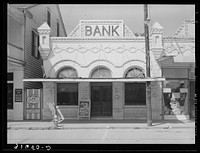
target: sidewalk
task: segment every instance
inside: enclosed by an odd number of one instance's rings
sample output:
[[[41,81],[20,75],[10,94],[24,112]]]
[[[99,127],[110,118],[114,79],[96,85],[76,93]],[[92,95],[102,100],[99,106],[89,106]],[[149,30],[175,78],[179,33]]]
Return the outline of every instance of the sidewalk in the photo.
[[[105,128],[112,129],[154,129],[158,128],[162,129],[181,128],[195,128],[195,121],[193,120],[187,120],[183,121],[171,120],[157,121],[153,121],[151,128],[147,126],[147,122],[139,120],[140,121],[132,120],[103,120],[105,121],[99,120],[87,120],[89,121],[83,120],[65,120],[59,124],[58,123],[59,127],[58,129],[107,129]],[[54,124],[53,122],[49,121],[8,121],[7,124],[7,129],[10,130],[18,130],[22,129],[31,130],[48,130],[55,129]]]

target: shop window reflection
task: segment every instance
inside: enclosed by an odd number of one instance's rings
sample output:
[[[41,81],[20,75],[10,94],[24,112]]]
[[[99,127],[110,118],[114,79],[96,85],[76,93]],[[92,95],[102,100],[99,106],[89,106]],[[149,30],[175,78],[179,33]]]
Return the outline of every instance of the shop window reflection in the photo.
[[[166,84],[164,84],[164,90],[163,94],[164,100],[164,114],[167,115],[183,115],[188,114],[186,106],[187,87],[187,80],[167,80]],[[170,90],[167,90],[168,89]]]

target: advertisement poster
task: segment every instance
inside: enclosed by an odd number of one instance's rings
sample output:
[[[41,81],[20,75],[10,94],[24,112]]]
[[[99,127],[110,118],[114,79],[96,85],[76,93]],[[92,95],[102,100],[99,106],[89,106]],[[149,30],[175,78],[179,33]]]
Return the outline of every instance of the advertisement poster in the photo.
[[[90,116],[90,101],[80,101],[79,108],[79,118],[88,118],[89,120]]]

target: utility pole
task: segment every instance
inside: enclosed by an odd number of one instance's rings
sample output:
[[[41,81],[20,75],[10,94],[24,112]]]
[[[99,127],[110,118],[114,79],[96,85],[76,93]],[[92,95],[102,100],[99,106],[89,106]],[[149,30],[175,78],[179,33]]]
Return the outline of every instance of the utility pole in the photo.
[[[147,4],[144,4],[144,26],[145,38],[145,42],[146,58],[146,75],[149,79],[150,77],[150,58],[149,41],[149,29],[148,25],[149,21],[148,14],[148,8]],[[152,126],[152,116],[151,99],[151,82],[149,81],[147,81],[146,92],[146,98],[147,114],[147,126]]]

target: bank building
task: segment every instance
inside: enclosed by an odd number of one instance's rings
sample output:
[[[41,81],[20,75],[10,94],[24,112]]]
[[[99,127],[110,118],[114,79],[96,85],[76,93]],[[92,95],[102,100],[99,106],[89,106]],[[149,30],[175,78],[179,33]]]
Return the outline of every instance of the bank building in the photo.
[[[150,29],[150,77],[146,77],[146,63],[145,40],[144,36],[140,35],[135,35],[126,25],[122,20],[80,20],[78,25],[74,29],[67,37],[51,37],[51,29],[45,21],[37,30],[39,34],[39,49],[43,62],[42,66],[44,74],[44,78],[24,78],[23,82],[42,82],[43,89],[26,89],[25,94],[24,111],[25,119],[35,119],[34,116],[38,115],[38,119],[45,120],[53,118],[52,110],[51,106],[58,105],[65,119],[82,120],[82,119],[91,120],[104,120],[108,119],[113,120],[147,120],[146,91],[147,80],[151,82],[151,96],[152,120],[173,119],[188,119],[195,116],[195,101],[194,97],[195,81],[195,77],[194,73],[195,67],[194,20],[185,20],[181,26],[172,37],[163,37],[162,33],[164,29],[158,22],[155,22]],[[27,112],[26,110],[29,103],[31,111]],[[35,102],[41,107],[33,107]]]

